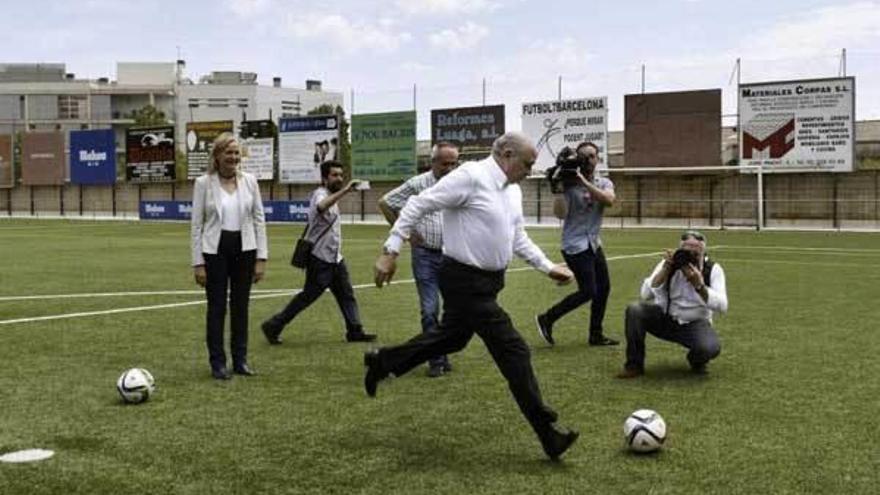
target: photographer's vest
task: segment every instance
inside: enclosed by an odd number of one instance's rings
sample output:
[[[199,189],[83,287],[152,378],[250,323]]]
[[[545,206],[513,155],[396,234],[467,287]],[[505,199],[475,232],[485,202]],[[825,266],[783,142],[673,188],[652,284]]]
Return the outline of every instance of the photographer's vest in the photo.
[[[707,287],[711,287],[710,280],[711,282],[711,273],[715,263],[706,256],[705,255],[703,263],[702,272],[701,272],[704,284]],[[667,292],[667,302],[665,310],[666,314],[669,314],[671,303],[671,288],[670,288],[672,277],[671,273],[665,284]]]

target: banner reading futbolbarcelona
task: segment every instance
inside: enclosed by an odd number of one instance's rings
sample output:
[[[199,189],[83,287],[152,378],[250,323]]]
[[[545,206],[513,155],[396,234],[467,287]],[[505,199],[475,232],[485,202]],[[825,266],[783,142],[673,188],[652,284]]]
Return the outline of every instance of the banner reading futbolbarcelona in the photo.
[[[323,161],[337,159],[339,132],[339,117],[334,114],[324,116],[314,116],[283,118],[279,119],[279,183],[290,183],[315,184],[320,183],[320,165]]]
[[[607,97],[594,97],[590,98],[529,103],[522,104],[522,131],[533,140],[538,151],[538,157],[532,172],[539,173],[554,165],[558,152],[564,147],[576,148],[578,144],[585,141],[594,143],[599,149],[600,160],[597,169],[607,171]]]
[[[401,180],[415,175],[417,171],[416,162],[416,111],[410,111],[352,115],[352,171],[356,178],[382,181]]]
[[[112,184],[116,182],[115,134],[112,129],[70,131],[70,183],[95,185],[100,184]]]
[[[465,107],[461,108],[437,109],[431,111],[431,137],[432,145],[442,141],[451,142],[459,147],[462,161],[482,159],[491,153],[491,147],[495,139],[505,133],[504,104],[495,106]]]
[[[213,142],[221,133],[233,131],[233,121],[194,122],[186,123],[187,179],[194,179],[204,174],[208,168],[211,162],[211,150]]]
[[[126,180],[135,183],[170,182],[176,179],[175,163],[174,127],[170,126],[162,126],[158,127],[136,128],[126,130]]]
[[[740,164],[745,165],[759,165],[769,171],[789,171],[848,172],[853,170],[854,160],[855,79],[851,77],[742,84],[739,88],[740,144]]]

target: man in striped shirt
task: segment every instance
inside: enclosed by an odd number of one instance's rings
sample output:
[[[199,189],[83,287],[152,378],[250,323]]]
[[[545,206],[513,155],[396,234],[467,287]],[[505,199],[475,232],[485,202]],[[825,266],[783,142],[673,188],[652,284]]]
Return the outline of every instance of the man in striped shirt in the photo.
[[[437,332],[440,302],[438,275],[442,260],[442,215],[439,210],[425,216],[416,226],[410,237],[410,243],[412,247],[412,268],[420,300],[421,324],[423,333]],[[389,224],[393,225],[402,209],[410,198],[431,187],[458,165],[459,152],[456,146],[447,142],[439,142],[432,147],[430,170],[411,178],[398,187],[389,192],[380,199],[378,205]],[[428,377],[438,377],[453,369],[446,354],[429,359]]]

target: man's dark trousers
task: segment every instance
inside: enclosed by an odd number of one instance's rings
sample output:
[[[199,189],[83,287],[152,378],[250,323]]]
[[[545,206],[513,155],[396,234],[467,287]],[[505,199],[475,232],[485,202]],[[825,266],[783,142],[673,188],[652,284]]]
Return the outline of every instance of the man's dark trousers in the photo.
[[[556,422],[556,413],[543,403],[539,387],[530,362],[530,352],[528,346],[513,326],[509,316],[497,303],[497,295],[504,286],[504,271],[490,272],[471,267],[444,256],[439,279],[444,311],[441,319],[439,332],[422,333],[400,345],[381,349],[378,355],[379,364],[383,370],[399,377],[435,356],[453,353],[463,349],[475,333],[480,336],[509,385],[510,390],[523,414],[539,435],[546,431],[550,423]]]
[[[645,337],[647,332],[661,339],[677,343],[689,349],[687,358],[691,366],[695,368],[700,368],[720,354],[720,344],[718,336],[708,320],[701,319],[681,324],[665,313],[660,306],[650,303],[634,303],[627,307],[625,315],[625,327],[627,343],[625,369],[643,370],[645,357]]]
[[[344,260],[337,263],[328,263],[311,254],[306,270],[306,279],[302,291],[295,296],[283,310],[269,319],[268,323],[279,331],[302,311],[308,307],[322,295],[328,287],[331,291],[343,315],[348,333],[359,333],[363,331],[358,308],[351,283],[349,273]]]
[[[592,299],[589,332],[591,337],[599,337],[603,335],[602,325],[610,292],[610,278],[606,259],[601,247],[595,249],[591,248],[575,254],[562,253],[567,265],[574,274],[578,285],[578,291],[571,294],[549,309],[545,314],[549,319],[551,324],[560,318]]]

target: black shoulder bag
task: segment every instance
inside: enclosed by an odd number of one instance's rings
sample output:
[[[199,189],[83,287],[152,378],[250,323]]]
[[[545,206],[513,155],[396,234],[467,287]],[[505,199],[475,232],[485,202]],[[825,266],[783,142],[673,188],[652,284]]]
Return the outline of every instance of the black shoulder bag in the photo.
[[[316,242],[317,242],[332,228],[338,218],[338,215],[321,233],[315,240],[314,242],[307,239],[306,236],[311,226],[310,222],[307,224],[300,237],[297,241],[291,258],[290,264],[296,268],[305,269],[308,265],[310,256]]]

